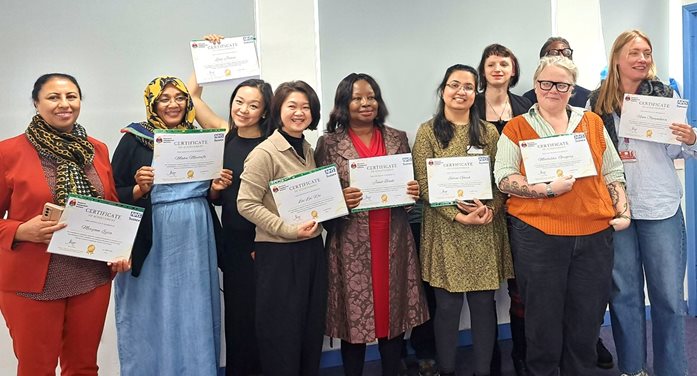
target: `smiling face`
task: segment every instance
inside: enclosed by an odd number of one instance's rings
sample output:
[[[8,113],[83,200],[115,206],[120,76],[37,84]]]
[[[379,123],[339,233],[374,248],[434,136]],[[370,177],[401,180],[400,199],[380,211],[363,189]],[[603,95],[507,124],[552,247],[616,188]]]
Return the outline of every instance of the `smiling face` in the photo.
[[[446,84],[442,92],[442,97],[446,113],[453,111],[465,111],[470,109],[474,102],[476,87],[476,81],[474,75],[467,71],[457,70],[452,72],[446,81]],[[453,89],[454,85],[458,89]]]
[[[79,90],[75,84],[66,78],[56,77],[47,81],[41,88],[38,94],[38,99],[34,103],[35,107],[42,118],[52,127],[60,132],[71,132],[80,112],[81,104],[81,100]]]
[[[258,127],[262,116],[265,110],[265,104],[263,100],[262,94],[258,88],[249,86],[243,86],[238,89],[233,99],[230,112],[235,126],[239,128],[247,128]]]
[[[156,114],[165,124],[169,128],[174,128],[182,123],[185,113],[187,102],[187,95],[169,83],[165,87],[156,101]]]
[[[309,101],[307,97],[304,93],[296,91],[292,91],[286,98],[281,105],[280,112],[280,117],[282,125],[282,130],[291,136],[298,138],[302,136],[303,131],[309,126],[312,121],[311,109]]]
[[[559,92],[554,85],[548,92],[542,89],[538,81],[548,81],[572,84],[573,82],[573,76],[565,69],[555,65],[548,65],[537,76],[535,84],[535,93],[541,110],[551,112],[556,112],[565,109],[572,93],[572,89],[569,89],[566,93]]]
[[[516,74],[510,57],[503,57],[495,55],[492,55],[486,58],[484,66],[484,74],[488,86],[497,87],[508,87],[511,77]]]
[[[651,47],[647,41],[640,37],[636,37],[631,41],[624,45],[619,52],[616,58],[618,71],[622,80],[634,81],[634,82],[646,79],[649,75],[650,68],[652,64],[652,51]]]
[[[358,80],[353,85],[353,89],[351,101],[349,103],[350,125],[359,125],[373,126],[376,117],[378,113],[378,107],[379,105],[372,87],[366,80]]]

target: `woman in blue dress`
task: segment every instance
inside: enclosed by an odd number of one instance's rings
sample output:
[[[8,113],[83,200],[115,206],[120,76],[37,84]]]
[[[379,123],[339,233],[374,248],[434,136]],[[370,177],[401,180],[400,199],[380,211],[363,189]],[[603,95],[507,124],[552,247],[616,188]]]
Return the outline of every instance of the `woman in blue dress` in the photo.
[[[155,172],[151,166],[153,152],[153,129],[192,129],[195,114],[190,96],[183,82],[173,77],[158,77],[149,83],[145,90],[147,121],[131,124],[123,130],[124,135],[115,151],[112,162],[117,190],[122,202],[146,208],[134,245],[132,255],[132,273],[119,276],[115,284],[116,318],[121,375],[216,375],[218,370],[220,347],[220,301],[216,251],[213,222],[207,197],[210,190],[221,190],[229,186],[231,179],[229,172],[224,170],[212,183],[208,181],[174,184],[153,184]]]

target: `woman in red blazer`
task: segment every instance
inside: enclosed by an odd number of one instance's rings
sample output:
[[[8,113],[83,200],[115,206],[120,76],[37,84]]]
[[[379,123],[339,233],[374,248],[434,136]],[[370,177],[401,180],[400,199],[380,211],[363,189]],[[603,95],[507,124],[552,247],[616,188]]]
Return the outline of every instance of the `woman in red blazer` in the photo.
[[[32,96],[37,113],[23,134],[0,142],[0,218],[0,245],[0,307],[13,341],[13,348],[18,361],[18,375],[53,375],[60,357],[62,375],[97,375],[97,351],[107,310],[113,273],[130,268],[129,262],[125,260],[108,263],[47,253],[46,248],[54,232],[65,226],[54,221],[42,220],[41,212],[45,203],[49,202],[64,206],[67,194],[74,193],[118,201],[106,145],[86,135],[85,129],[76,122],[80,111],[81,91],[76,79],[68,74],[53,73],[41,76],[34,85]]]

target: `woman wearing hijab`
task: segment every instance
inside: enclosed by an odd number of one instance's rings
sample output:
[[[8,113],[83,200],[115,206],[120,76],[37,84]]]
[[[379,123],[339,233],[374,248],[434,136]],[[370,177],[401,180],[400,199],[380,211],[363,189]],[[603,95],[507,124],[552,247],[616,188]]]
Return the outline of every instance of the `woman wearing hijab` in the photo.
[[[132,252],[132,275],[121,275],[116,281],[116,318],[121,375],[152,375],[217,374],[220,348],[220,305],[216,250],[212,220],[207,199],[209,191],[220,191],[230,185],[230,173],[224,170],[212,184],[208,181],[174,184],[153,184],[156,171],[150,166],[153,155],[153,134],[155,129],[192,129],[195,113],[191,99],[185,86],[178,78],[164,76],[153,79],[145,89],[146,121],[131,124],[122,130],[124,134],[114,154],[112,162],[117,190],[122,202],[143,207],[145,210]]]
[[[46,248],[54,232],[66,226],[49,220],[42,220],[42,210],[46,202],[64,206],[68,194],[79,194],[117,201],[107,145],[87,136],[86,129],[76,122],[80,112],[82,92],[75,78],[67,74],[53,73],[40,76],[34,85],[32,97],[37,112],[24,133],[0,142],[0,219],[0,249],[0,308],[12,338],[14,353],[18,360],[17,375],[39,375],[54,374],[59,360],[62,374],[97,375],[97,351],[102,333],[110,295],[112,272],[128,270],[128,261],[109,263],[47,253]]]

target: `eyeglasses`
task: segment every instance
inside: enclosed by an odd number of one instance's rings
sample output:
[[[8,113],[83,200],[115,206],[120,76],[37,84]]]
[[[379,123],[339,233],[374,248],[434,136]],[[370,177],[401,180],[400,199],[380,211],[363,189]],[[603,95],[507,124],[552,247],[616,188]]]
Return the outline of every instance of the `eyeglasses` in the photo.
[[[162,97],[157,99],[156,102],[157,104],[165,106],[170,104],[173,100],[176,104],[180,105],[185,104],[187,101],[187,96],[183,95],[179,95],[172,98],[167,97],[163,98]]]
[[[537,82],[542,90],[547,91],[551,91],[552,87],[556,87],[556,90],[561,93],[565,93],[569,91],[569,90],[573,85],[573,84],[562,82],[558,82],[543,80],[538,80]]]
[[[475,87],[473,85],[465,84],[461,83],[457,81],[453,81],[445,85],[448,87],[452,89],[456,92],[462,90],[467,93],[472,93],[475,91]]]
[[[571,48],[564,48],[560,49],[550,49],[546,51],[545,55],[548,56],[558,56],[560,55],[565,57],[570,58],[572,57],[573,51]]]

